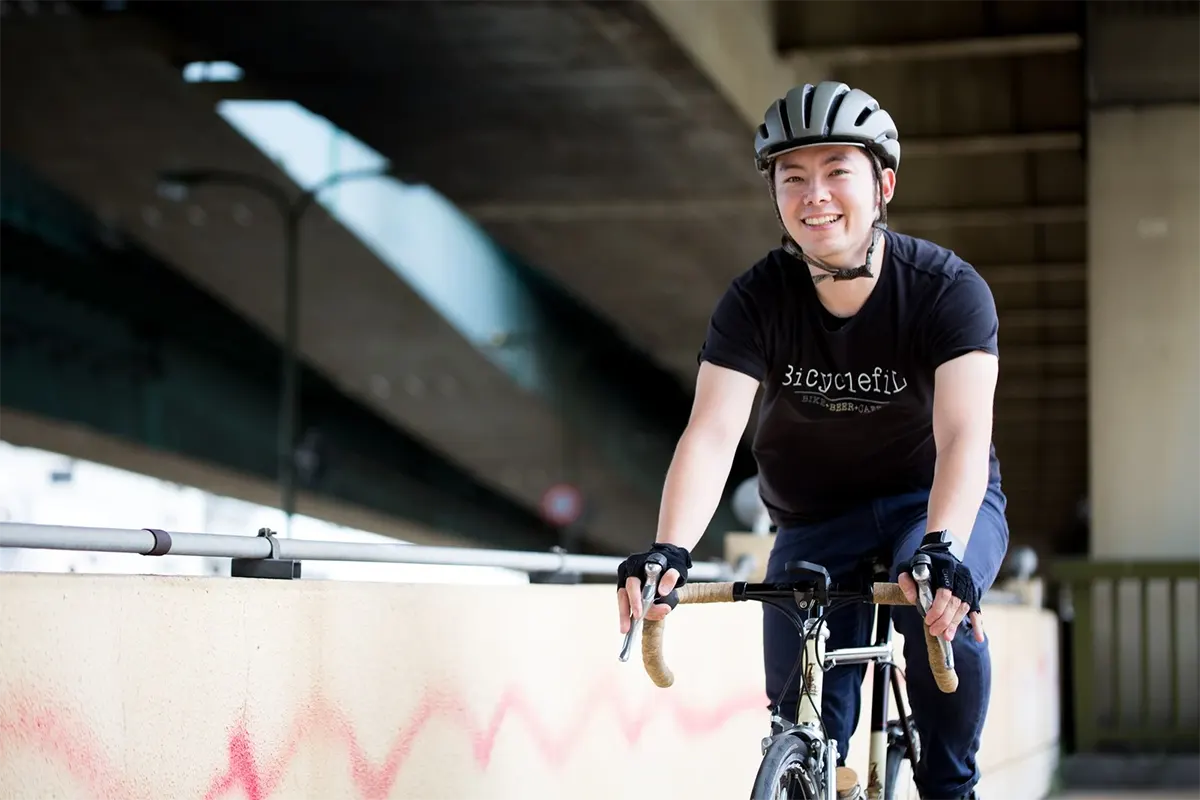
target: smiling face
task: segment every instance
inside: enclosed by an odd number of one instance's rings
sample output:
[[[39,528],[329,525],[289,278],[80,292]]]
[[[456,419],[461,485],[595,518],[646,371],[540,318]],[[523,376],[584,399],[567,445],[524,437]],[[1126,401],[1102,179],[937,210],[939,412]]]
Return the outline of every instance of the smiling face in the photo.
[[[852,267],[862,264],[869,241],[869,232],[878,214],[879,190],[870,157],[866,150],[852,145],[822,145],[802,148],[782,155],[776,160],[774,178],[778,208],[788,233],[807,254],[835,267]],[[885,168],[881,173],[884,203],[890,201],[895,188],[895,172]]]

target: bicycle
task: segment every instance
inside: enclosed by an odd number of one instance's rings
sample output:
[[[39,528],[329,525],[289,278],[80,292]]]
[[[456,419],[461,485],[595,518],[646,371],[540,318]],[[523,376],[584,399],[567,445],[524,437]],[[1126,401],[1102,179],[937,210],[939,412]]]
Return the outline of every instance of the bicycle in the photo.
[[[901,763],[906,757],[914,768],[920,758],[920,740],[906,713],[893,660],[891,605],[910,605],[898,584],[876,580],[888,574],[876,560],[865,591],[832,590],[830,574],[822,567],[802,560],[786,563],[787,581],[774,583],[750,583],[743,581],[687,584],[677,589],[678,605],[756,600],[780,610],[795,625],[802,638],[799,658],[785,684],[790,687],[799,670],[804,678],[794,724],[781,716],[780,701],[774,703],[771,714],[772,734],[762,740],[762,757],[752,789],[750,800],[893,800]],[[827,735],[820,714],[824,671],[836,665],[869,664],[874,665],[868,783],[864,794],[855,771],[847,767],[837,767],[838,742]],[[825,651],[829,630],[825,615],[834,610],[859,603],[875,604],[874,644]],[[644,668],[657,686],[668,689],[675,679],[663,657],[664,620],[644,620],[642,650]],[[944,692],[954,692],[959,684],[949,643],[924,630],[929,659],[937,685]],[[657,553],[647,562],[642,587],[642,616],[656,598],[658,579],[667,564]],[[911,570],[918,589],[917,608],[923,617],[932,601],[927,557],[918,555]],[[640,618],[630,628],[619,660],[626,661]],[[888,721],[888,686],[893,692],[899,719]]]

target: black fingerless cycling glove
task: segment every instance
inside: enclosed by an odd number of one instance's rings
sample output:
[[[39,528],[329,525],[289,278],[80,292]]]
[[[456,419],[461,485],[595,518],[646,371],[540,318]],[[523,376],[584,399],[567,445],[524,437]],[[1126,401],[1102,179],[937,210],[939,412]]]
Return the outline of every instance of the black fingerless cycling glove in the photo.
[[[953,596],[968,604],[971,611],[979,612],[980,591],[976,586],[971,572],[951,550],[950,535],[928,534],[917,552],[927,555],[930,560],[930,584],[935,594],[941,588],[949,589]],[[911,575],[911,562],[908,569]]]
[[[627,579],[632,576],[643,582],[645,578],[644,568],[649,556],[656,553],[665,557],[667,564],[662,573],[674,568],[680,576],[676,584],[675,589],[686,584],[688,569],[692,564],[690,553],[687,549],[676,545],[664,543],[656,543],[647,552],[631,555],[619,565],[617,572],[617,588],[624,588]],[[677,595],[674,589],[668,595],[656,597],[655,603],[663,603],[675,608],[677,601]]]

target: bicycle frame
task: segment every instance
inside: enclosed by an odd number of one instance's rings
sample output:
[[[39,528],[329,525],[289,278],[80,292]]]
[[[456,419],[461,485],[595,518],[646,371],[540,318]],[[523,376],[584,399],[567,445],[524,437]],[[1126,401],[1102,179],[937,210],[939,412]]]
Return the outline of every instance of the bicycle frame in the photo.
[[[795,624],[802,636],[803,652],[800,698],[794,724],[762,740],[764,758],[774,744],[793,736],[804,740],[812,754],[824,763],[827,800],[836,797],[836,776],[839,742],[827,739],[820,717],[823,695],[823,671],[834,666],[872,663],[874,670],[867,783],[868,798],[881,800],[885,795],[889,744],[888,705],[889,686],[895,695],[907,756],[915,767],[920,755],[902,700],[899,683],[892,664],[893,644],[890,605],[910,605],[897,584],[871,580],[865,591],[831,591],[831,578],[823,567],[800,560],[786,564],[787,579],[781,582],[759,583],[736,582],[686,585],[677,590],[679,604],[754,601],[776,608]],[[828,626],[821,623],[827,609],[860,603],[874,604],[874,636],[871,645],[826,651]],[[646,621],[642,649],[644,666],[655,684],[666,689],[675,679],[662,656],[663,621]],[[939,642],[926,630],[926,644],[935,680],[943,692],[954,692],[958,686],[952,664],[943,663]],[[777,715],[772,718],[773,729],[778,730],[782,721]],[[877,564],[875,578],[882,573]],[[655,575],[647,580],[657,583]]]
[[[825,743],[830,750],[826,763],[829,798],[836,797],[833,772],[843,743],[827,740],[817,710],[822,707],[824,670],[816,666],[821,665],[826,669],[842,665],[873,664],[873,675],[868,770],[866,792],[868,800],[882,800],[886,790],[885,782],[888,745],[889,687],[893,693],[909,760],[915,767],[918,758],[893,661],[894,648],[891,607],[877,605],[874,609],[874,639],[871,645],[825,651],[825,644],[829,634],[828,624],[823,626],[819,635],[810,637],[811,630],[821,622],[821,615],[810,616],[803,621],[805,646],[804,673],[801,677],[801,698],[795,725],[763,740],[763,753],[775,738],[799,733],[807,739]],[[753,590],[748,587],[748,600],[753,596]],[[763,601],[770,605],[780,608],[775,602]]]
[[[830,625],[821,623],[827,608],[840,601],[873,602],[869,592],[830,592],[831,578],[822,566],[800,561],[785,566],[793,581],[790,603],[771,589],[747,586],[742,595],[747,599],[756,599],[781,611],[802,629],[805,653],[796,726],[782,733],[794,735],[799,728],[807,739],[826,740],[818,709],[822,708],[824,670],[843,665],[873,664],[871,713],[866,793],[868,800],[881,800],[885,797],[888,742],[888,688],[893,690],[910,764],[916,766],[918,758],[893,661],[894,647],[891,608],[886,605],[873,604],[873,639],[870,645],[825,651]],[[833,774],[840,751],[847,743],[830,740],[827,762],[827,783],[830,800],[835,796]],[[876,561],[872,566],[870,579],[886,578],[886,571]],[[821,628],[818,636],[810,635],[817,625]],[[774,736],[764,742],[764,748]]]

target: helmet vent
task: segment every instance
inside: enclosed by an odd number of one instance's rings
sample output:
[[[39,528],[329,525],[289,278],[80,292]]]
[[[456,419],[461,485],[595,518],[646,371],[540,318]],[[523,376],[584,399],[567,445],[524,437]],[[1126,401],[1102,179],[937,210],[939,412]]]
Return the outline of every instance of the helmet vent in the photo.
[[[805,129],[811,128],[813,123],[813,107],[815,92],[813,89],[806,89],[803,95],[803,107],[802,124]]]
[[[766,176],[770,162],[781,153],[816,144],[826,143],[855,144],[870,148],[882,160],[884,168],[896,170],[899,165],[901,151],[898,132],[894,121],[875,99],[865,92],[835,81],[824,81],[817,85],[805,84],[791,88],[786,95],[775,100],[764,114],[763,124],[756,130],[754,149],[756,167]]]

